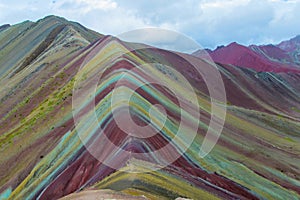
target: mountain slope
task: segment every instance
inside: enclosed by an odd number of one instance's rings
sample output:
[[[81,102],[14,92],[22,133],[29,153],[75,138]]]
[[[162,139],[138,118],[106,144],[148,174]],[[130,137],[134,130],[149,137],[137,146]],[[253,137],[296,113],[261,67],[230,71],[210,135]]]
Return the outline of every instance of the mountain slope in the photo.
[[[204,158],[199,157],[199,149],[207,133],[211,117],[211,103],[208,90],[203,77],[195,72],[190,59],[204,74],[211,65],[204,60],[185,54],[176,53],[152,47],[132,51],[132,45],[110,36],[102,36],[71,22],[51,16],[35,23],[28,22],[10,27],[0,33],[0,37],[9,39],[0,51],[3,65],[1,69],[0,144],[0,199],[56,199],[72,194],[70,198],[98,193],[114,198],[124,198],[173,199],[180,197],[199,199],[298,199],[300,195],[300,158],[299,136],[300,130],[299,73],[271,72],[259,72],[254,70],[231,65],[221,64],[217,65],[225,85],[228,102],[218,102],[219,106],[227,108],[226,120],[221,136],[213,150]],[[124,103],[131,94],[129,107],[130,115],[136,123],[144,126],[149,125],[146,131],[137,128],[127,127],[128,119]],[[147,135],[156,130],[157,134],[145,138],[133,137],[121,128],[128,128],[133,133]],[[161,104],[168,116],[163,126],[163,112],[157,108],[151,111],[152,105]],[[150,83],[157,79],[166,81],[165,87]],[[185,151],[186,140],[194,134],[195,138]],[[198,105],[200,109],[201,122],[196,122]],[[185,85],[182,76],[189,80],[192,90]],[[183,107],[174,91],[182,98]],[[192,101],[192,93],[196,93],[196,101]],[[158,152],[155,151],[167,146],[166,150]],[[25,34],[18,35],[18,30],[23,30]],[[181,155],[172,162],[172,156]],[[233,58],[234,51],[226,55]],[[240,53],[249,52],[249,49],[243,49]],[[95,96],[90,96],[90,91],[95,91]],[[184,128],[178,132],[181,122]],[[113,93],[117,98],[113,99]],[[193,130],[195,123],[197,128]]]

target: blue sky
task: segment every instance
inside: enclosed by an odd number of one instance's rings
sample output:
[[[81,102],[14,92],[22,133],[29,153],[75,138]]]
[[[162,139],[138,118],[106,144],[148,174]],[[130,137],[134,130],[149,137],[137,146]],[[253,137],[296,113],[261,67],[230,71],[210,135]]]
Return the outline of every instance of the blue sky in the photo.
[[[254,44],[260,44],[277,43],[282,40],[288,39],[300,34],[300,0],[180,0],[176,1],[164,0],[58,0],[25,0],[21,1],[17,0],[0,0],[0,24],[8,23],[12,24],[20,22],[28,19],[34,21],[48,15],[53,14],[65,17],[67,19],[79,22],[85,26],[101,33],[115,35],[138,28],[153,27],[165,28],[183,33],[194,39],[203,47],[214,48],[219,45],[227,44],[234,41],[245,45]]]

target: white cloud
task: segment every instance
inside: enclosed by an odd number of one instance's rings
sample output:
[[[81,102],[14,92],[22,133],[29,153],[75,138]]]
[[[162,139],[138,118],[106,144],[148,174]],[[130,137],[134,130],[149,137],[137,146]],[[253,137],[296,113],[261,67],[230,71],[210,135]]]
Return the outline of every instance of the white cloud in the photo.
[[[226,9],[236,7],[243,5],[245,5],[251,1],[249,0],[233,0],[227,1],[219,0],[216,0],[212,1],[203,1],[200,6],[201,8],[205,10],[206,9],[217,8]]]
[[[87,14],[92,11],[96,10],[105,11],[113,10],[117,7],[117,3],[111,0],[62,0],[55,3],[52,8],[55,12],[61,13],[65,13],[69,15],[83,15]]]
[[[180,50],[181,52],[192,53],[198,50],[203,48],[197,44],[194,40],[183,34],[175,31],[157,28],[142,28],[144,29],[139,29],[123,33],[116,36],[123,40],[131,42],[136,42],[143,43],[158,47],[164,49],[166,49],[176,51]]]
[[[50,0],[45,5],[45,1],[29,0],[20,1],[14,0],[1,0],[0,4],[5,5],[0,8],[0,24],[9,23],[16,23],[27,19],[36,20],[50,14],[54,14],[59,15],[71,20],[77,21],[88,27],[105,34],[111,34],[115,35],[138,28],[153,27],[158,27],[165,28],[182,32],[194,38],[203,46],[212,48],[218,45],[236,41],[243,44],[260,43],[272,41],[276,42],[300,34],[300,0],[189,0],[179,0],[175,1],[163,0],[130,0]]]
[[[111,10],[116,8],[117,7],[117,3],[110,0],[78,0],[74,0],[74,3],[77,4],[81,5],[84,12],[85,13],[87,13],[93,10]]]

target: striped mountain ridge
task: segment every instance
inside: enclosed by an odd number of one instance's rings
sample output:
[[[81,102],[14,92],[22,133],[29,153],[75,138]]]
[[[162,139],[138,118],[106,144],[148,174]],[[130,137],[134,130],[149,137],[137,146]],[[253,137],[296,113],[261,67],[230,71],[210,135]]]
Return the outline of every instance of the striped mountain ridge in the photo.
[[[112,36],[103,36],[66,20],[52,16],[30,26],[25,23],[9,27],[0,32],[0,38],[9,38],[1,50],[1,84],[6,86],[1,88],[0,127],[0,197],[6,199],[58,199],[71,194],[67,199],[77,198],[86,195],[92,198],[102,195],[108,198],[139,199],[174,199],[178,197],[197,199],[296,199],[300,197],[299,142],[300,125],[299,100],[300,89],[299,84],[300,74],[283,72],[277,73],[257,71],[224,64],[217,65],[224,82],[228,101],[219,104],[227,107],[226,122],[221,136],[215,148],[204,158],[199,157],[198,152],[206,134],[211,116],[209,94],[203,78],[197,75],[189,62],[185,58],[192,59],[201,70],[205,70],[209,63],[191,55],[176,53],[153,47],[133,50],[134,44],[126,43]],[[127,118],[125,101],[131,94],[130,115],[136,123],[142,126],[149,125],[148,131],[160,131],[155,135],[145,138],[136,138],[129,135],[116,124],[114,116],[122,120],[122,125],[126,126]],[[188,149],[184,153],[185,138],[181,137],[175,140],[182,114],[186,120],[183,133],[189,138],[194,117],[198,115],[194,111],[196,106],[200,107],[201,121],[198,125],[196,136]],[[150,107],[156,104],[162,105],[168,115],[167,123],[161,124],[162,113],[159,109],[152,113],[155,118],[150,118],[149,111]],[[178,100],[172,91],[177,91],[189,108],[183,115],[181,112]],[[150,82],[158,78],[162,79],[167,83],[168,88],[154,84],[140,85],[144,82]],[[181,75],[190,81],[194,91],[187,90]],[[182,155],[169,165],[159,168],[177,154]],[[189,94],[193,92],[197,95],[197,102],[190,102]],[[96,79],[95,97],[88,95]],[[169,145],[169,149],[158,154],[150,153]],[[126,127],[137,134],[146,134],[137,129]],[[19,35],[11,36],[21,30],[25,33]],[[17,60],[8,61],[15,55]],[[78,100],[76,91],[82,96]],[[34,45],[27,45],[38,39]],[[22,48],[13,48],[22,44]],[[113,94],[118,98],[113,101]]]
[[[1,58],[1,75],[8,73],[12,75],[30,64],[38,58],[43,52],[47,52],[47,48],[51,48],[51,44],[55,43],[57,49],[53,48],[51,50],[61,50],[66,47],[69,51],[76,50],[85,46],[91,42],[102,37],[102,35],[87,29],[77,23],[68,21],[63,18],[53,16],[49,16],[36,22],[26,21],[22,23],[11,26],[1,33],[1,37],[0,39],[1,43],[0,47],[2,54],[7,54]],[[10,69],[14,65],[14,72]]]

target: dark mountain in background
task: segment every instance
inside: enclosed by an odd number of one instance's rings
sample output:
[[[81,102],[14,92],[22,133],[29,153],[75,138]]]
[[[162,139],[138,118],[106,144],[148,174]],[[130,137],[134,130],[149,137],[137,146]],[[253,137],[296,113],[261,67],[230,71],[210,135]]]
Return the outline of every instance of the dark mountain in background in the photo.
[[[300,62],[300,35],[297,36],[287,41],[284,41],[277,45],[277,47],[278,47],[285,51],[289,53],[289,54],[295,61],[298,65]]]
[[[131,51],[136,44],[124,42],[115,37],[103,35],[88,29],[77,23],[55,16],[50,16],[35,22],[26,21],[15,25],[5,25],[0,28],[0,199],[77,199],[81,197],[92,199],[103,197],[113,199],[175,199],[179,197],[195,199],[300,199],[300,100],[299,37],[276,45],[256,46],[245,47],[236,43],[220,47],[213,51],[207,51],[215,61],[225,86],[227,101],[216,101],[219,106],[227,109],[225,124],[221,136],[211,152],[204,158],[199,157],[199,150],[209,128],[211,117],[211,100],[204,78],[197,73],[188,59],[205,74],[212,63],[192,55],[177,53],[153,47]],[[113,117],[113,113],[121,119],[126,128],[129,116],[124,112],[124,102],[134,89],[130,109],[130,115],[137,124],[149,124],[150,129],[159,130],[155,136],[143,138],[132,137],[119,127]],[[168,115],[167,122],[160,127],[163,115],[157,111],[151,120],[148,114],[151,106],[157,104],[162,105]],[[79,136],[84,136],[91,146],[99,149],[98,156],[109,157],[109,162],[105,163],[95,157]],[[166,158],[165,163],[175,152],[181,155],[178,159],[166,166],[161,168],[160,158]],[[200,107],[201,121],[193,133],[191,126],[195,120],[197,107]],[[156,79],[164,80],[167,85],[163,87],[155,84],[139,85],[142,81],[149,82]],[[78,105],[74,103],[74,88],[82,92],[80,98],[82,104]],[[87,93],[92,87],[95,78],[99,78],[94,98]],[[196,135],[187,151],[181,150],[192,133]],[[183,111],[173,91],[177,91],[187,109]],[[154,151],[169,145],[170,151],[163,151],[157,156]],[[180,75],[185,76],[193,90],[187,89]],[[178,133],[178,126],[185,121],[183,131]],[[118,98],[114,104],[111,96],[115,92]],[[147,68],[141,68],[146,63],[156,63]],[[191,101],[192,91],[197,96],[196,101]],[[73,117],[74,112],[78,114],[79,124]],[[219,91],[220,85],[214,84],[213,89]],[[206,53],[198,51],[197,56],[202,57]],[[141,130],[133,128],[133,132],[141,133]],[[83,81],[83,85],[77,87],[76,83]],[[119,171],[109,166],[113,163]],[[123,150],[113,148],[118,145]],[[97,125],[92,122],[96,117]],[[103,140],[103,135],[110,140]],[[180,138],[173,139],[182,133]]]
[[[10,27],[10,25],[8,24],[3,24],[5,25],[1,25],[0,28],[0,32]]]

